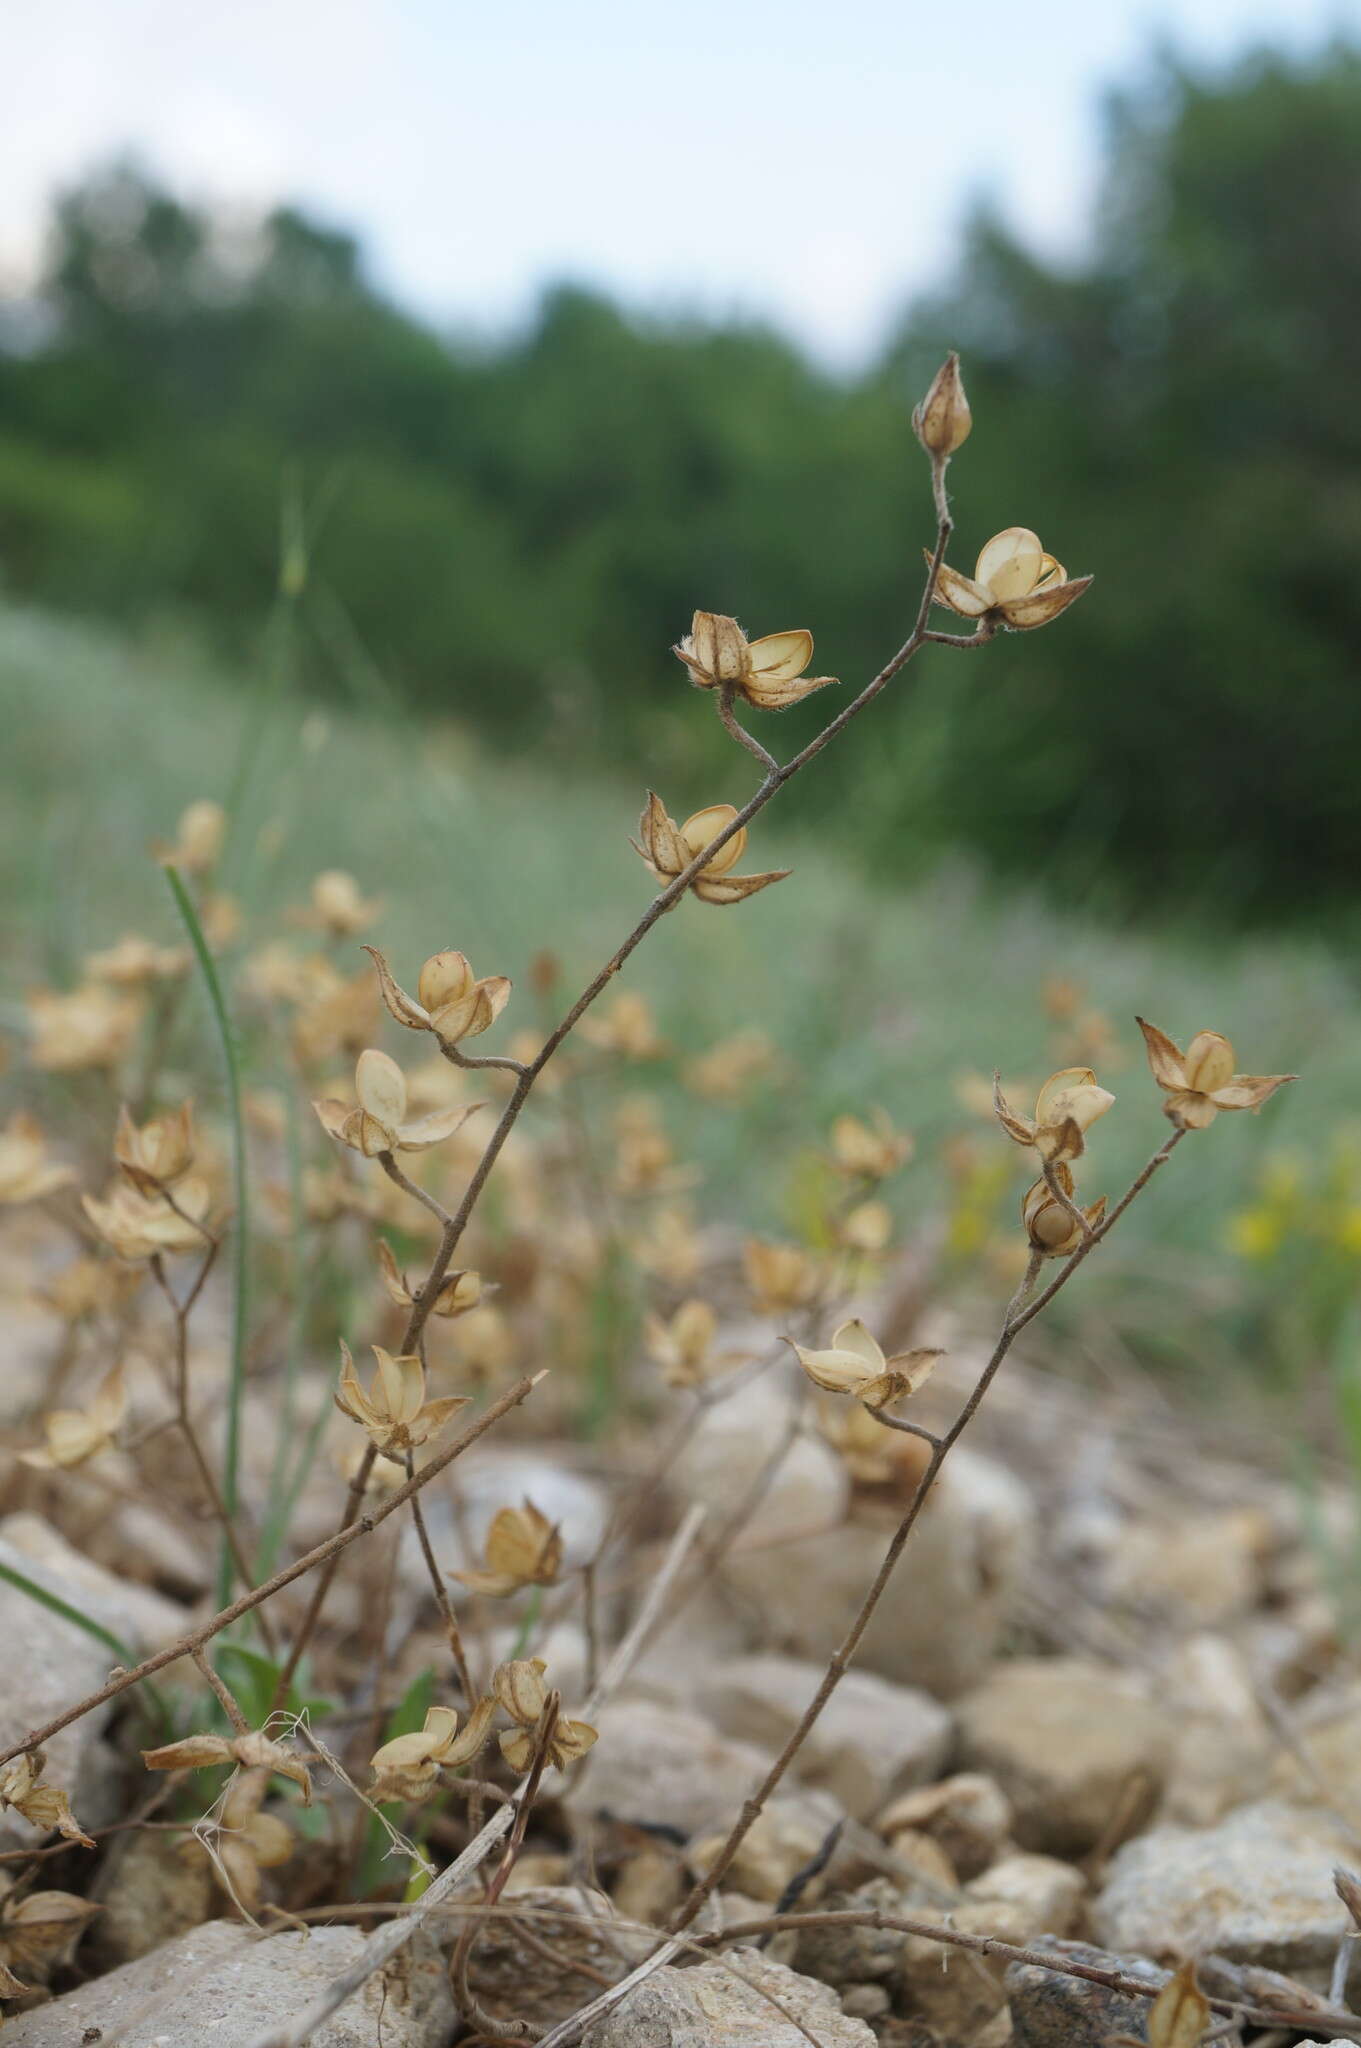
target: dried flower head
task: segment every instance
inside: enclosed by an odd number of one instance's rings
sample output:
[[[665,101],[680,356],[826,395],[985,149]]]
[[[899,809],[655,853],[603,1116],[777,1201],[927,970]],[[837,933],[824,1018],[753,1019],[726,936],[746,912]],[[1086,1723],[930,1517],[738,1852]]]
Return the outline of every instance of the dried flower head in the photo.
[[[1040,1089],[1033,1118],[1012,1111],[1002,1091],[1000,1077],[994,1074],[993,1111],[1005,1131],[1016,1143],[1034,1148],[1042,1159],[1050,1162],[1071,1161],[1083,1154],[1086,1130],[1113,1105],[1114,1096],[1098,1084],[1091,1068],[1064,1068],[1049,1077]]]
[[[359,1380],[352,1355],[342,1339],[343,1370],[334,1398],[337,1406],[365,1429],[375,1450],[387,1453],[409,1451],[440,1431],[467,1402],[467,1397],[443,1397],[427,1402],[425,1369],[418,1355],[395,1357],[379,1346],[372,1347],[378,1365],[367,1394]]]
[[[561,1530],[526,1498],[521,1507],[502,1506],[492,1518],[483,1546],[484,1568],[450,1574],[475,1592],[493,1598],[506,1597],[528,1586],[547,1586],[556,1584],[564,1557]]]
[[[625,990],[618,993],[614,1000],[601,1015],[586,1015],[579,1027],[582,1038],[600,1048],[627,1058],[644,1060],[662,1057],[669,1049],[665,1041],[659,1036],[653,1011],[646,998],[638,992]]]
[[[1082,1228],[1044,1179],[1032,1184],[1023,1195],[1021,1208],[1022,1222],[1032,1249],[1044,1257],[1067,1256],[1084,1240]],[[1075,1193],[1071,1169],[1060,1161],[1052,1169],[1064,1195],[1071,1201]],[[1105,1213],[1106,1197],[1102,1196],[1081,1211],[1092,1229],[1099,1225]]]
[[[191,1178],[180,1182],[174,1192],[174,1207],[164,1195],[142,1195],[125,1182],[114,1184],[103,1199],[85,1195],[81,1203],[97,1232],[124,1259],[134,1263],[163,1253],[196,1251],[205,1247],[212,1193],[205,1181]]]
[[[31,990],[25,998],[32,1038],[31,1057],[34,1066],[48,1072],[69,1072],[92,1068],[118,1067],[130,1050],[143,1013],[138,999],[118,993],[103,983],[90,982],[66,994],[44,988]]]
[[[902,1470],[902,1446],[921,1442],[883,1428],[860,1402],[828,1402],[819,1405],[819,1432],[839,1455],[852,1481],[859,1485],[882,1486],[891,1483]]]
[[[338,1141],[368,1157],[395,1152],[421,1152],[450,1138],[481,1105],[455,1105],[408,1120],[408,1084],[398,1064],[380,1049],[368,1048],[360,1054],[355,1071],[356,1106],[352,1107],[330,1097],[312,1104],[324,1128]]]
[[[831,1131],[830,1155],[833,1165],[847,1176],[875,1180],[886,1178],[911,1158],[914,1142],[910,1135],[897,1132],[884,1111],[876,1110],[868,1122],[854,1115],[844,1114],[834,1121]]]
[[[304,1805],[311,1804],[312,1786],[309,1769],[295,1750],[260,1731],[255,1730],[229,1737],[203,1732],[141,1753],[146,1769],[171,1771],[206,1768],[232,1763],[249,1770],[256,1769],[286,1777],[302,1788]]]
[[[296,1845],[292,1831],[281,1817],[260,1810],[269,1788],[268,1769],[242,1769],[229,1785],[222,1803],[219,1829],[213,1839],[210,1853],[216,1878],[224,1890],[249,1916],[258,1911],[262,1893],[262,1873],[290,1860]]]
[[[227,817],[222,805],[204,798],[191,803],[182,813],[178,822],[175,839],[172,843],[158,842],[153,851],[161,862],[191,875],[207,875],[218,865],[225,841]]]
[[[366,947],[377,969],[383,999],[392,1017],[409,1029],[433,1032],[442,1044],[454,1044],[484,1032],[502,1012],[511,992],[512,982],[503,976],[477,978],[465,954],[451,949],[427,958],[418,976],[418,1000],[411,997],[392,977],[384,956],[374,948]]]
[[[381,901],[365,899],[356,878],[348,872],[336,869],[322,872],[315,877],[310,892],[311,919],[330,935],[337,938],[354,936],[373,922],[382,911]]]
[[[949,457],[964,443],[972,429],[972,415],[965,393],[956,352],[951,351],[937,372],[924,397],[913,412],[913,427],[919,440],[928,453],[938,457]]]
[[[59,1789],[41,1782],[45,1760],[42,1750],[29,1750],[0,1767],[0,1808],[13,1808],[35,1827],[43,1831],[56,1830],[67,1840],[92,1849],[95,1843],[80,1827],[71,1810],[67,1794]]]
[[[919,1390],[929,1377],[941,1353],[940,1349],[920,1349],[888,1357],[863,1322],[857,1317],[836,1328],[830,1349],[810,1350],[788,1339],[805,1373],[819,1388],[831,1393],[848,1395],[875,1409]]]
[[[430,1312],[444,1319],[464,1315],[476,1307],[482,1298],[483,1288],[480,1275],[469,1268],[446,1272],[439,1286]],[[386,1240],[378,1238],[376,1249],[384,1287],[393,1304],[408,1309],[414,1306],[415,1298],[406,1275],[398,1269],[395,1257]]]
[[[63,1320],[74,1323],[119,1308],[139,1286],[142,1276],[115,1260],[82,1253],[54,1275],[38,1296]]]
[[[193,1163],[195,1155],[192,1102],[185,1101],[174,1113],[150,1119],[139,1129],[126,1103],[120,1108],[113,1148],[115,1159],[130,1183],[144,1196],[153,1196],[183,1178]]]
[[[836,1241],[849,1251],[868,1256],[877,1255],[886,1249],[893,1235],[893,1215],[887,1204],[878,1200],[868,1200],[857,1204],[846,1213],[834,1230]]]
[[[177,978],[187,971],[192,957],[188,947],[161,947],[141,935],[128,933],[113,946],[87,955],[84,964],[85,973],[90,979],[127,987],[140,987],[152,982]]]
[[[691,1297],[680,1304],[668,1321],[651,1313],[644,1323],[644,1338],[649,1355],[661,1368],[666,1385],[692,1387],[702,1385],[712,1371],[712,1352],[718,1329],[717,1315],[709,1303]]]
[[[306,1067],[345,1053],[356,1054],[375,1033],[379,1020],[379,1005],[372,977],[365,969],[347,977],[340,975],[330,962],[319,956],[305,963],[306,987],[294,1000],[298,1005],[291,1032],[293,1048],[299,1061]]]
[[[777,1049],[767,1033],[757,1031],[744,1031],[718,1041],[707,1052],[686,1063],[682,1076],[686,1086],[703,1099],[718,1102],[736,1102],[756,1082],[773,1074],[780,1064]]]
[[[1163,1031],[1141,1018],[1136,1019],[1144,1036],[1150,1068],[1156,1082],[1165,1092],[1164,1114],[1182,1130],[1206,1129],[1221,1110],[1258,1110],[1279,1087],[1298,1077],[1291,1075],[1254,1076],[1236,1073],[1232,1042],[1215,1031],[1201,1031],[1193,1037],[1184,1053]]]
[[[460,1371],[480,1384],[494,1380],[508,1368],[515,1355],[514,1336],[504,1313],[494,1302],[484,1301],[459,1319],[457,1330],[457,1355]]]
[[[781,710],[836,680],[830,677],[808,678],[804,674],[814,651],[813,635],[801,629],[776,633],[750,642],[734,618],[696,610],[690,633],[673,649],[698,688],[729,689],[759,709]]]
[[[74,1948],[86,1926],[102,1909],[98,1904],[60,1890],[47,1890],[7,1895],[0,1902],[0,1959],[7,1971],[11,1965],[44,1981],[53,1967],[69,1963]],[[18,1995],[0,1981],[0,1996]]]
[[[49,1158],[45,1133],[37,1119],[27,1112],[16,1111],[0,1133],[0,1205],[15,1205],[41,1199],[71,1184],[75,1178],[73,1170]]]
[[[473,1761],[485,1745],[496,1709],[496,1701],[485,1697],[477,1702],[460,1734],[458,1712],[446,1706],[432,1706],[427,1712],[422,1729],[390,1740],[375,1751],[370,1761],[375,1776],[369,1794],[376,1801],[417,1801],[429,1795],[442,1768],[460,1768]]]
[[[127,1411],[127,1396],[123,1368],[120,1362],[107,1373],[86,1410],[55,1409],[43,1417],[46,1448],[19,1453],[23,1462],[36,1469],[53,1470],[77,1468],[111,1447]]]
[[[713,805],[692,815],[678,827],[657,795],[651,791],[639,825],[639,840],[631,842],[657,878],[664,883],[675,880],[739,815],[733,805]],[[770,871],[742,877],[731,872],[746,849],[747,835],[745,825],[735,832],[699,871],[689,886],[695,895],[709,904],[733,904],[786,877],[790,870]]]
[[[1029,529],[1014,526],[992,537],[980,551],[972,580],[942,563],[937,573],[934,600],[964,617],[1022,630],[1043,626],[1072,604],[1091,584],[1090,576],[1069,581],[1062,565],[1044,550],[1037,536]]]
[[[547,1711],[555,1697],[544,1684],[545,1663],[540,1658],[509,1661],[495,1669],[491,1686],[496,1701],[518,1727],[499,1736],[500,1752],[516,1772],[529,1769],[542,1739],[547,1763],[562,1770],[583,1756],[598,1740],[598,1731],[585,1722],[564,1718],[559,1711],[547,1722]]]
[[[818,1266],[812,1257],[799,1247],[748,1238],[742,1248],[742,1262],[745,1279],[758,1307],[766,1312],[775,1313],[805,1305],[816,1293],[820,1277]]]

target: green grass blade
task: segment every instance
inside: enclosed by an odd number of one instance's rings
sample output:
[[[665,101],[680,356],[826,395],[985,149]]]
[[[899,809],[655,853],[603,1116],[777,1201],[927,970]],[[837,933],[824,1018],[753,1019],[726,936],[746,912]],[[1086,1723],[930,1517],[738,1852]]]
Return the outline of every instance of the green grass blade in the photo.
[[[0,1579],[14,1587],[27,1597],[77,1627],[112,1651],[119,1664],[130,1670],[140,1661],[136,1653],[116,1634],[81,1610],[50,1591],[15,1568],[0,1560]],[[169,1726],[169,1710],[166,1700],[150,1679],[142,1681],[164,1725]]]
[[[224,1066],[232,1140],[232,1162],[235,1211],[232,1268],[232,1336],[222,1488],[226,1516],[233,1518],[238,1508],[241,1420],[244,1391],[249,1292],[249,1218],[246,1143],[238,1052],[220,981],[195,906],[176,868],[167,865],[166,875],[201,971],[218,1031]],[[235,1573],[229,1545],[224,1537],[219,1560],[217,1594],[219,1607],[231,1600]]]

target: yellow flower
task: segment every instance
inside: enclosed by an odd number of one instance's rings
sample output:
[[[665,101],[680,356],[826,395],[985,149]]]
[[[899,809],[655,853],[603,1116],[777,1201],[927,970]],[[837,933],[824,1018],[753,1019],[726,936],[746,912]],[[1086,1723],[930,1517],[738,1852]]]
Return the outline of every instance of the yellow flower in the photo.
[[[772,634],[751,642],[733,618],[696,610],[690,633],[673,649],[699,688],[732,690],[757,708],[780,710],[837,680],[829,677],[808,678],[803,673],[813,656],[813,635],[801,629]]]
[[[484,1569],[458,1572],[450,1574],[473,1591],[491,1598],[503,1598],[530,1585],[549,1586],[557,1582],[563,1558],[563,1541],[560,1531],[527,1498],[520,1508],[502,1507],[493,1517],[483,1545]]]
[[[144,1196],[154,1196],[183,1177],[192,1165],[195,1157],[192,1102],[184,1102],[176,1112],[149,1120],[141,1129],[134,1122],[126,1104],[121,1106],[113,1147],[115,1159],[131,1184]]]
[[[1268,1261],[1279,1249],[1285,1233],[1285,1220],[1279,1212],[1263,1205],[1237,1212],[1228,1219],[1226,1234],[1230,1248],[1239,1256],[1256,1261]]]
[[[355,1073],[356,1107],[331,1098],[313,1102],[313,1107],[329,1135],[368,1158],[392,1152],[420,1152],[452,1137],[480,1105],[455,1105],[409,1120],[407,1082],[396,1062],[379,1049],[368,1048],[360,1054]]]
[[[361,1386],[352,1356],[342,1339],[343,1371],[334,1398],[337,1406],[365,1429],[374,1448],[383,1453],[406,1452],[438,1433],[467,1402],[467,1397],[446,1397],[427,1402],[425,1370],[419,1356],[394,1357],[379,1346],[372,1347],[378,1365],[368,1394]]]
[[[851,1396],[869,1407],[880,1407],[919,1390],[929,1377],[940,1354],[940,1349],[921,1349],[888,1357],[861,1319],[855,1318],[836,1328],[830,1349],[811,1350],[789,1341],[806,1375],[823,1391]]]
[[[108,1372],[86,1410],[52,1410],[42,1419],[47,1441],[46,1449],[20,1452],[21,1460],[33,1468],[50,1470],[76,1468],[110,1447],[126,1413],[127,1397],[123,1369],[120,1363]]]
[[[37,1119],[27,1112],[17,1111],[0,1133],[0,1205],[14,1205],[40,1199],[72,1183],[75,1178],[73,1170],[48,1159],[46,1137]]]
[[[393,979],[384,956],[374,948],[366,947],[377,968],[382,996],[392,1016],[407,1028],[433,1032],[442,1044],[452,1044],[484,1032],[503,1011],[513,986],[505,976],[476,978],[466,955],[449,949],[426,959],[418,979],[418,1000],[414,1000]]]
[[[1092,1069],[1075,1067],[1061,1070],[1050,1076],[1039,1092],[1033,1119],[1012,1111],[1001,1089],[1000,1080],[994,1076],[993,1109],[1003,1128],[1015,1142],[1035,1149],[1048,1162],[1070,1161],[1082,1155],[1086,1129],[1109,1109],[1116,1098],[1097,1084]]]
[[[26,1001],[32,1035],[31,1058],[35,1066],[46,1071],[63,1072],[119,1065],[130,1049],[143,1012],[137,999],[117,994],[99,982],[90,982],[66,994],[44,988],[29,991]]]
[[[104,1199],[82,1195],[82,1204],[97,1232],[123,1259],[134,1262],[168,1252],[188,1252],[206,1247],[208,1231],[206,1221],[212,1197],[208,1185],[199,1179],[183,1180],[175,1190],[173,1209],[164,1195],[142,1195],[126,1183],[114,1184]]]
[[[452,1708],[436,1705],[428,1709],[422,1730],[393,1738],[375,1751],[370,1761],[375,1775],[369,1794],[375,1802],[422,1799],[433,1789],[441,1768],[459,1768],[473,1761],[487,1742],[496,1702],[486,1697],[477,1703],[460,1735],[458,1714]]]
[[[365,899],[354,876],[343,870],[329,870],[316,875],[310,893],[312,919],[333,937],[353,936],[366,927],[379,915],[382,905],[378,901]]]
[[[972,429],[972,417],[961,378],[957,352],[951,351],[936,374],[925,396],[913,412],[913,426],[919,440],[928,452],[938,457],[949,457],[964,443]]]
[[[1091,585],[1091,576],[1068,581],[1063,566],[1044,550],[1037,536],[1028,529],[1013,526],[992,537],[980,552],[972,580],[942,563],[936,579],[935,601],[966,617],[1022,630],[1043,626],[1074,602]]]
[[[1022,1198],[1022,1222],[1033,1250],[1045,1257],[1067,1256],[1083,1241],[1084,1232],[1042,1178],[1031,1185]],[[1068,1166],[1060,1161],[1053,1169],[1059,1185],[1071,1201],[1074,1193],[1073,1177]],[[1098,1225],[1105,1213],[1106,1197],[1102,1196],[1082,1211],[1092,1229]]]
[[[739,814],[733,806],[724,803],[701,810],[677,826],[656,794],[651,792],[639,824],[639,840],[631,842],[659,880],[669,882],[685,870]],[[789,870],[769,871],[750,876],[736,876],[731,871],[746,849],[747,833],[744,825],[704,864],[689,886],[702,901],[720,905],[738,902],[788,875]]]
[[[482,1282],[478,1273],[467,1268],[446,1273],[439,1287],[431,1313],[444,1318],[453,1318],[467,1313],[477,1306],[482,1297]],[[393,1252],[385,1239],[377,1240],[377,1255],[386,1292],[395,1305],[408,1309],[415,1305],[415,1299],[405,1275],[399,1272]]]
[[[1234,1048],[1228,1039],[1213,1031],[1198,1032],[1184,1052],[1159,1028],[1138,1017],[1146,1045],[1151,1072],[1158,1086],[1165,1091],[1164,1114],[1182,1129],[1196,1130],[1208,1127],[1220,1110],[1258,1109],[1281,1086],[1297,1077],[1293,1075],[1256,1076],[1236,1074]]]

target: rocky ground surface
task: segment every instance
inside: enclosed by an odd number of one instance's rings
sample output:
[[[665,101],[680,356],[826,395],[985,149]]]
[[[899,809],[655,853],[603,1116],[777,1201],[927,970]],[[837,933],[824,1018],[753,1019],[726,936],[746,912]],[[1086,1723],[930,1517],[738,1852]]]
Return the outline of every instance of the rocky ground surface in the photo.
[[[1349,2038],[1335,2008],[1361,1999],[1334,1869],[1361,1864],[1361,1666],[1336,1629],[1316,1537],[1289,1485],[1196,1444],[1170,1413],[1078,1392],[1018,1362],[945,1472],[858,1658],[693,1930],[709,1946],[683,1950],[585,2028],[589,2048],[1099,2048],[1144,2033],[1150,1988],[1189,1955],[1207,1992],[1251,2009],[1235,2037],[1246,2044]],[[814,1430],[793,1434],[738,1542],[682,1580],[630,1675],[598,1715],[599,1743],[568,1778],[551,1775],[497,1913],[478,1922],[468,1977],[493,2038],[539,2039],[623,1978],[648,1953],[812,1695],[914,1484],[920,1446],[903,1437],[868,1483]],[[80,1890],[98,1909],[5,2020],[13,2048],[253,2048],[353,1961],[375,1920],[328,1926],[291,1918],[306,1887],[281,1891],[260,1932],[235,1920],[207,1865],[170,1832],[124,1829],[34,1866],[27,1824],[7,1814],[3,1883]],[[174,1638],[208,1599],[200,1561],[153,1502],[114,1502],[72,1535],[41,1493],[0,1520],[0,1559],[99,1621],[134,1656]],[[788,1423],[789,1391],[768,1375],[710,1411],[654,1491],[627,1578],[600,1608],[606,1638],[616,1637],[684,1505],[700,1500],[716,1526]],[[527,1491],[588,1555],[627,1485],[620,1472],[571,1444],[495,1445],[470,1464],[471,1493],[432,1499],[431,1531],[442,1552],[476,1545],[478,1510]],[[461,2036],[446,1963],[482,1896],[476,1881],[311,2037],[324,2048],[441,2048]],[[106,1676],[113,1653],[58,1613],[0,1581],[0,1625],[10,1646],[0,1712],[6,1747]],[[139,1728],[125,1707],[88,1716],[50,1744],[49,1763],[91,1831],[125,1820]],[[447,1667],[419,1556],[395,1549],[393,1672]],[[538,1642],[568,1700],[583,1694],[588,1646],[573,1611],[548,1607]],[[712,1937],[780,1909],[804,1923],[724,1946]],[[0,1953],[26,1977],[10,1894],[0,1901]],[[932,1385],[943,1414],[970,1367],[956,1357]],[[1323,1497],[1312,1513],[1349,1542],[1348,1502]],[[965,1936],[953,1946],[893,1921]]]

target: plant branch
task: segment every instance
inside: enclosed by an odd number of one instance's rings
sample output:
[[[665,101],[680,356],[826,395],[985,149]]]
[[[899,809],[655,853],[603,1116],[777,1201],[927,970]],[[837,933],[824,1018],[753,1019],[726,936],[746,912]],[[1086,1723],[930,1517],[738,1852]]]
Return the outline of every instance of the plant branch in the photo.
[[[366,1535],[404,1507],[411,1498],[524,1399],[546,1374],[542,1372],[517,1381],[452,1443],[432,1458],[370,1513],[342,1527],[318,1545],[197,1627],[129,1670],[118,1671],[104,1686],[27,1736],[0,1757],[0,1766],[28,1750],[45,1745],[54,1735],[89,1712],[202,1646],[287,1586],[334,1559],[359,1536]]]

